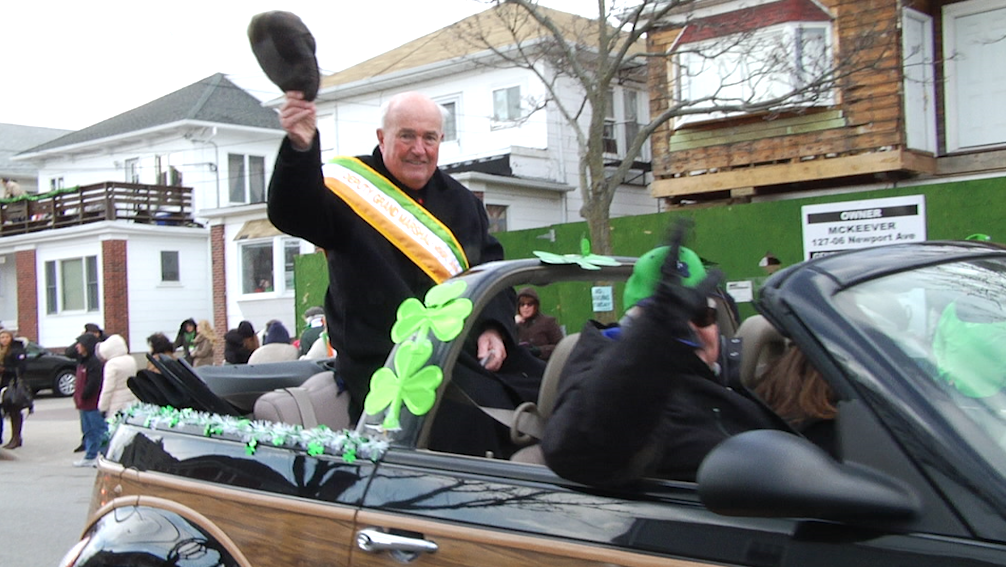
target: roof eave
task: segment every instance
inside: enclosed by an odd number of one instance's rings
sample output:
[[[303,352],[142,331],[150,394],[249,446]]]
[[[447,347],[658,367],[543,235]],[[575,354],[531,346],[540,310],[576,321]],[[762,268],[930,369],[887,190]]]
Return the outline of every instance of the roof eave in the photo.
[[[422,66],[406,69],[333,86],[320,90],[318,96],[318,102],[332,102],[377,91],[409,86],[421,82],[437,79],[473,69],[495,55],[489,50],[436,62]],[[269,105],[282,103],[282,98],[265,103]]]
[[[283,135],[283,129],[277,129],[196,120],[184,119],[147,128],[72,144],[50,148],[35,152],[23,152],[10,157],[11,161],[29,161],[37,159],[42,159],[69,154],[77,154],[106,148],[110,145],[115,146],[121,146],[157,134],[169,133],[173,131],[211,127],[224,128],[240,132],[257,133],[273,133],[280,137]]]

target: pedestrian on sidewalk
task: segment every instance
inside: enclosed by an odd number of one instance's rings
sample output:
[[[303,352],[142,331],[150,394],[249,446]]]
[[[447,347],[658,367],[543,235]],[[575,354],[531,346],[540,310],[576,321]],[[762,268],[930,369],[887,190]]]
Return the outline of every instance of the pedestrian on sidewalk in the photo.
[[[75,405],[80,413],[81,427],[84,439],[85,451],[84,458],[73,463],[74,467],[94,467],[106,429],[105,421],[97,407],[103,379],[103,364],[94,351],[99,341],[97,336],[86,332],[77,338],[76,346],[79,356],[79,363],[77,367],[74,397]]]
[[[25,361],[25,350],[21,342],[15,339],[11,330],[3,329],[0,333],[0,389],[13,386],[14,381],[20,377],[23,373]],[[22,432],[23,416],[22,411],[26,408],[9,406],[5,406],[1,409],[11,422],[12,436],[10,440],[3,448],[8,449],[14,449],[22,445]],[[0,415],[0,440],[2,440],[3,430],[3,424],[2,415]]]

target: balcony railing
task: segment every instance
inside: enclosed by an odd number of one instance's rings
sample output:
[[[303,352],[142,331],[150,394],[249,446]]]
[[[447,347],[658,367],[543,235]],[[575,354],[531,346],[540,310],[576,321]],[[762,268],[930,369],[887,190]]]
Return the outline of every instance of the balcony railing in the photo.
[[[116,182],[106,182],[7,200],[0,200],[0,237],[69,227],[103,221],[122,220],[143,223],[181,226],[192,221],[192,189],[188,187],[179,187]]]

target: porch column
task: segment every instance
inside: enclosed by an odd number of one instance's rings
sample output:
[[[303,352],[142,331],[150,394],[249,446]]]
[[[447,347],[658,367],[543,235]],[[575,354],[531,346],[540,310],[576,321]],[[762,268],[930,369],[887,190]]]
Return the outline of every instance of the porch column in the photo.
[[[21,250],[15,252],[17,299],[17,316],[18,334],[38,341],[38,322],[39,318],[38,309],[38,279],[36,267],[36,250]]]
[[[102,243],[103,306],[104,329],[108,335],[119,334],[129,342],[129,317],[127,253],[127,242],[123,240],[106,240]],[[145,350],[145,345],[138,346],[129,344],[130,351],[136,350],[141,351]]]
[[[223,337],[228,329],[225,257],[225,233],[223,224],[211,225],[210,239],[212,270],[212,295],[213,325],[217,336],[217,340],[214,346],[214,364],[218,365],[224,363],[224,344]]]

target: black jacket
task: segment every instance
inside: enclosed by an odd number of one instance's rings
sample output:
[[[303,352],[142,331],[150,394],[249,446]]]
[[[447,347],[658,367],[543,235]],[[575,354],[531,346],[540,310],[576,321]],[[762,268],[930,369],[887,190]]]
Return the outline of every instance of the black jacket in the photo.
[[[231,329],[224,334],[225,347],[224,354],[225,363],[234,364],[246,364],[252,352],[245,344],[245,336],[236,329]]]
[[[2,375],[0,375],[0,387],[6,387],[16,376],[20,376],[23,372],[25,367],[25,349],[21,341],[14,339],[11,343],[10,347],[6,355],[0,363],[2,367]]]
[[[78,337],[76,342],[83,345],[86,353],[78,358],[74,395],[75,407],[79,410],[97,410],[98,399],[100,394],[103,381],[103,363],[95,353],[95,348],[99,341],[99,338],[89,333],[84,333]]]
[[[681,480],[693,480],[700,463],[712,448],[728,437],[752,429],[789,429],[783,421],[737,383],[726,384],[695,354],[693,348],[676,339],[657,315],[647,312],[635,319],[618,340],[609,339],[590,323],[586,325],[564,369],[554,409],[545,429],[542,447],[548,465],[561,476],[584,483],[599,485],[616,485],[654,474]]]
[[[347,204],[325,187],[321,167],[318,136],[309,151],[297,152],[285,138],[279,153],[269,187],[268,215],[272,224],[285,233],[302,238],[325,250],[328,262],[329,284],[324,307],[330,341],[337,352],[336,366],[351,395],[351,415],[359,416],[372,373],[384,363],[393,346],[390,333],[399,305],[409,297],[422,298],[435,282],[350,208]],[[472,192],[438,169],[423,190],[407,192],[454,233],[472,266],[504,258],[502,245],[488,233],[488,218],[483,204]],[[513,347],[515,300],[512,292],[497,299],[481,317],[495,322],[502,332],[509,352]],[[379,147],[371,155],[358,158],[397,185],[403,187],[385,168]]]

